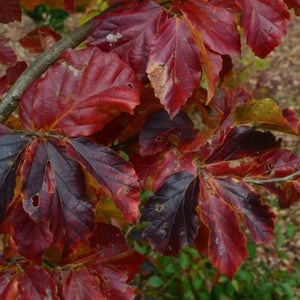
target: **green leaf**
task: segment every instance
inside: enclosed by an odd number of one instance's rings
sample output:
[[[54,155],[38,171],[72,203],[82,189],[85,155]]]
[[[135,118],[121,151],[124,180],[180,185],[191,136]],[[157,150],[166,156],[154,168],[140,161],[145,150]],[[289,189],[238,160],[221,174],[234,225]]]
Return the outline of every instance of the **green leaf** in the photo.
[[[150,286],[154,288],[158,288],[162,286],[164,282],[163,281],[161,278],[155,275],[154,275],[150,277],[148,281],[149,286]]]
[[[179,259],[179,263],[182,268],[183,270],[184,268],[184,270],[189,268],[191,260],[189,256],[186,253],[182,252],[181,254],[180,252]]]

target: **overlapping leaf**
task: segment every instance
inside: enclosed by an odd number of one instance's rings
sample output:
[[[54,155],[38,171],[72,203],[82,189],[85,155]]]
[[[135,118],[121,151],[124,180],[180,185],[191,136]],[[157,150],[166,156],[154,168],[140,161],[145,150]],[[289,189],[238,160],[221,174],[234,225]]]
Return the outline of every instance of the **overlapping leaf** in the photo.
[[[148,77],[155,91],[155,95],[159,98],[161,102],[172,117],[174,117],[181,107],[185,103],[199,83],[200,79],[201,71],[199,56],[199,51],[195,42],[192,34],[187,25],[179,18],[170,18],[158,32],[156,36],[152,40],[147,68]]]
[[[139,85],[131,69],[121,62],[115,54],[104,53],[94,47],[77,52],[72,50],[66,52],[62,60],[52,67],[46,76],[29,87],[21,101],[20,109],[21,121],[27,129],[31,130],[26,133],[30,138],[19,135],[11,136],[6,128],[1,126],[0,146],[2,157],[1,177],[2,219],[5,215],[6,207],[14,198],[9,214],[12,226],[11,233],[20,254],[38,263],[42,260],[53,247],[57,249],[57,256],[67,257],[76,251],[92,233],[94,226],[94,208],[88,201],[87,189],[85,181],[85,172],[89,173],[113,199],[127,221],[134,223],[137,219],[140,189],[135,172],[130,163],[110,149],[85,140],[67,138],[56,134],[64,132],[70,135],[89,134],[98,128],[102,128],[110,119],[124,111],[130,112],[138,102],[139,92]],[[21,182],[14,191],[17,173]],[[56,76],[62,80],[58,85]]]
[[[139,184],[136,176],[131,164],[126,161],[119,155],[109,148],[100,146],[89,142],[85,140],[81,140],[71,139],[67,145],[68,153],[83,165],[83,166],[99,184],[108,190],[115,203],[124,215],[125,220],[135,224],[138,215],[139,195]]]
[[[205,45],[215,52],[221,54],[240,54],[241,46],[239,35],[236,29],[236,24],[231,14],[224,8],[212,5],[207,1],[198,1],[190,0],[185,2],[181,9],[186,18],[195,29],[201,33]]]
[[[0,292],[2,299],[7,300],[13,299],[17,297],[21,299],[54,299],[95,299],[109,299],[116,300],[121,299],[126,300],[133,299],[134,295],[133,287],[129,286],[127,282],[139,271],[140,264],[146,260],[143,256],[135,252],[135,250],[127,246],[124,237],[119,229],[108,224],[100,223],[84,247],[72,257],[60,262],[60,268],[51,269],[50,266],[46,267],[31,265],[25,260],[20,258],[17,263],[13,263],[5,258],[1,256],[0,266],[6,271],[0,273]]]
[[[24,267],[22,271],[15,266],[14,268],[0,273],[0,295],[3,300],[7,300],[19,298],[20,299],[35,299],[40,300],[49,298],[55,300],[60,299],[56,296],[57,288],[55,283],[48,272],[41,267],[37,266],[31,266],[29,265]]]
[[[125,271],[130,270],[131,274],[135,274],[139,269],[140,264],[144,261],[144,257],[137,253],[126,245],[125,240],[119,229],[107,224],[99,224],[95,232],[90,239],[91,250],[88,250],[83,254],[71,261],[66,262],[65,269],[61,274],[62,282],[62,294],[65,299],[72,299],[80,296],[79,300],[88,297],[91,299],[109,299],[116,300],[120,299],[125,300],[133,299],[134,295],[133,288],[127,284],[128,277]],[[128,269],[125,262],[135,260],[135,262]],[[76,270],[71,266],[77,265]]]
[[[167,112],[163,110],[159,110],[149,115],[148,120],[141,129],[140,134],[140,154],[144,156],[153,155],[157,153],[167,149],[170,144],[176,144],[181,141],[192,140],[198,132],[193,127],[193,123],[186,113],[181,111],[171,120]]]
[[[236,124],[247,123],[259,123],[262,127],[285,132],[294,134],[298,134],[300,126],[300,122],[296,115],[294,111],[287,109],[281,110],[275,101],[271,99],[267,98],[268,99],[255,100],[249,101],[242,105],[237,107],[234,112],[233,117]]]
[[[50,28],[51,27],[44,26],[39,28],[38,28],[30,32],[25,36],[23,38],[19,39],[19,43],[25,48],[29,50],[30,52],[35,53],[39,53],[44,52],[47,48],[51,46],[57,41],[61,38],[61,36]]]
[[[23,255],[37,261],[41,259],[45,251],[52,243],[60,249],[62,254],[67,255],[75,251],[87,238],[90,235],[93,228],[93,211],[92,206],[87,201],[85,181],[79,178],[84,178],[82,170],[77,162],[70,158],[65,149],[59,145],[57,141],[53,140],[46,143],[36,140],[30,146],[26,152],[25,159],[23,163],[21,171],[22,185],[22,206],[19,205],[12,213],[11,221],[13,225],[13,237],[17,244],[19,252]]]
[[[284,35],[286,34],[290,18],[290,16],[285,3],[281,0],[255,0],[251,1],[245,0],[237,0],[237,4],[240,5],[242,12],[242,17],[241,26],[245,34],[247,43],[256,55],[262,58],[269,54],[280,42]]]
[[[113,53],[104,53],[96,47],[91,47],[78,51],[70,49],[65,52],[60,61],[50,68],[44,77],[34,82],[25,92],[20,103],[20,118],[25,127],[30,130],[34,130],[38,131],[62,133],[72,137],[89,135],[96,131],[101,129],[111,120],[122,112],[132,113],[135,106],[139,103],[140,85],[135,76],[133,71]]]
[[[179,250],[181,237],[176,231],[178,227],[172,214],[176,209],[177,198],[170,196],[171,190],[178,189],[187,192],[193,179],[194,193],[190,193],[188,197],[179,197],[179,193],[175,195],[184,200],[185,205],[193,206],[189,214],[191,223],[198,210],[198,226],[200,226],[197,238],[197,248],[212,260],[212,264],[231,279],[247,255],[245,244],[246,240],[239,227],[239,219],[242,218],[253,239],[257,243],[269,243],[272,239],[274,227],[274,215],[268,206],[262,203],[259,194],[249,185],[251,174],[256,174],[257,178],[266,172],[264,168],[257,169],[259,159],[261,159],[271,151],[277,152],[278,143],[270,133],[259,132],[247,127],[234,127],[223,137],[218,135],[204,146],[200,146],[198,157],[194,159],[194,164],[199,166],[197,171],[182,172],[176,173],[166,178],[164,183],[160,183],[161,187],[149,201],[142,210],[142,220],[150,221],[151,225],[144,233],[145,238],[160,252],[168,254],[175,254],[168,250],[169,246]],[[185,177],[191,179],[184,185],[180,180],[183,173]],[[192,245],[196,237],[196,232],[191,239],[184,246]],[[290,160],[288,153],[284,153],[282,159]],[[297,166],[293,165],[287,173],[291,174]],[[176,233],[177,236],[169,240],[169,236]],[[175,217],[180,217],[183,213],[178,213]],[[279,166],[281,173],[283,167]],[[278,177],[279,172],[273,176]],[[233,123],[228,123],[231,127]],[[168,209],[164,210],[167,205]]]
[[[157,3],[150,1],[143,1],[142,3],[133,5],[126,10],[123,6],[120,9],[108,14],[96,17],[94,21],[94,28],[87,40],[88,45],[98,45],[102,50],[116,53],[135,70],[137,76],[140,80],[144,80],[146,76],[146,68],[148,60],[151,41],[162,25],[163,25],[167,18],[167,13]]]

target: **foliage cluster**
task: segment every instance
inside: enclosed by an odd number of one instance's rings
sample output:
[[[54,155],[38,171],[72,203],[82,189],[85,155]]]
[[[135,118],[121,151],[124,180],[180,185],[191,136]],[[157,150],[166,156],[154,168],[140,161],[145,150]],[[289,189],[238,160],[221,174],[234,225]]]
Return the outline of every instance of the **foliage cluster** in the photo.
[[[135,292],[129,283],[147,258],[126,244],[126,238],[135,227],[143,229],[142,236],[154,250],[165,255],[178,256],[178,267],[189,275],[190,260],[207,265],[200,254],[204,255],[223,275],[232,279],[248,254],[246,231],[255,244],[272,243],[275,215],[260,196],[261,187],[278,196],[280,207],[288,208],[300,198],[300,158],[287,149],[281,148],[281,141],[274,136],[274,130],[298,136],[300,122],[293,110],[280,108],[273,99],[255,99],[231,81],[232,55],[241,56],[241,37],[245,38],[247,44],[256,55],[263,58],[277,46],[287,31],[290,18],[289,9],[300,10],[300,1],[280,0],[195,0],[158,2],[148,1],[108,2],[109,9],[93,18],[90,32],[78,29],[79,41],[86,39],[79,49],[66,49],[58,61],[36,80],[32,79],[29,85],[24,84],[25,78],[45,56],[40,56],[29,69],[17,57],[4,38],[0,38],[0,63],[7,65],[6,74],[0,78],[0,93],[3,97],[0,107],[0,119],[8,121],[0,125],[0,219],[1,223],[0,292],[2,299],[133,299]],[[15,0],[4,6],[0,0],[0,22],[5,23],[21,19],[21,4],[38,19],[37,5],[52,4],[70,12],[88,5],[90,1],[60,0],[54,1],[34,0]],[[48,58],[69,41],[74,48],[72,39],[61,40],[49,18],[52,29],[43,25],[19,39],[21,45],[34,53],[45,52]],[[153,274],[148,283],[158,289],[162,283],[159,276]],[[190,291],[206,282],[203,274]],[[238,288],[233,280],[230,284],[222,277],[233,292]],[[17,115],[12,114],[17,99],[19,103]],[[20,100],[14,92],[18,89],[22,90]],[[180,250],[192,246],[197,250]]]

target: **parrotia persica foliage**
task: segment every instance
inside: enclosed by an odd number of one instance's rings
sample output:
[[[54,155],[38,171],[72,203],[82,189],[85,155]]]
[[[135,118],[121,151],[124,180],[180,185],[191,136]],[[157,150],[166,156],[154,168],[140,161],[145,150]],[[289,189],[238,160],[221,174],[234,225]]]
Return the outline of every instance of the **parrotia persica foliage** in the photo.
[[[0,288],[1,299],[92,299],[134,299],[134,287],[128,284],[147,258],[137,253],[127,245],[122,230],[139,222],[149,222],[142,236],[157,251],[166,255],[177,255],[182,247],[193,246],[201,253],[211,259],[213,266],[231,279],[247,255],[245,234],[241,230],[245,227],[256,244],[272,242],[275,216],[255,187],[259,185],[278,196],[280,207],[287,208],[300,198],[300,159],[289,150],[281,148],[281,142],[269,130],[298,135],[300,126],[295,112],[289,109],[280,109],[273,99],[254,99],[240,87],[228,88],[224,79],[229,77],[232,66],[231,56],[241,56],[241,37],[245,38],[247,44],[257,56],[264,57],[276,47],[286,33],[290,19],[289,8],[299,13],[300,5],[299,1],[277,0],[209,0],[123,2],[107,12],[96,16],[85,46],[79,50],[67,49],[58,61],[39,79],[31,83],[21,97],[18,109],[18,117],[13,116],[4,124],[0,124],[0,219],[1,223]],[[5,37],[0,37],[0,62],[7,66],[6,72],[0,79],[0,93],[3,97],[27,66],[25,62],[20,61]],[[34,30],[19,39],[21,45],[34,53],[41,53],[62,37],[47,26]],[[21,4],[29,10],[46,1],[0,1],[0,22],[21,21]],[[51,3],[72,13],[77,6],[87,5],[89,1],[62,0]],[[146,202],[141,204],[139,197],[142,190],[151,190],[152,194]]]

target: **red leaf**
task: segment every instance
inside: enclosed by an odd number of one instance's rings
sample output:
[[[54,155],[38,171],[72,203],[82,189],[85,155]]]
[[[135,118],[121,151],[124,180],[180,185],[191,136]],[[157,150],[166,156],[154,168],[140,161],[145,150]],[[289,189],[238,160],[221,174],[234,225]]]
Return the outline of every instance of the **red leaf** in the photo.
[[[208,128],[215,129],[219,129],[224,136],[224,130],[227,131],[229,127],[232,127],[233,123],[232,114],[236,106],[243,104],[247,100],[251,99],[251,96],[241,88],[235,89],[223,88],[218,90],[214,97],[208,105],[204,105],[205,99],[205,95],[203,95],[202,90],[198,90],[193,99],[195,104],[199,110],[201,114],[203,122]]]
[[[290,18],[290,15],[283,0],[254,0],[250,1],[246,0],[237,0],[237,4],[242,8],[242,18],[241,25],[246,37],[247,44],[253,51],[256,55],[262,58],[269,54],[274,48],[278,46],[282,38],[286,34]]]
[[[102,50],[117,53],[123,61],[127,62],[135,71],[139,80],[145,80],[146,74],[146,66],[148,61],[150,45],[153,38],[167,19],[167,13],[161,8],[159,4],[151,1],[145,1],[133,5],[126,10],[124,7],[120,7],[121,14],[119,10],[103,15],[96,17],[94,21],[94,27],[93,31],[87,40],[88,45],[98,45]]]
[[[10,1],[4,0],[0,0],[0,23],[4,23],[6,24],[14,21],[16,20],[21,22],[22,12],[20,4],[20,0],[8,0]]]
[[[0,291],[1,299],[5,300],[18,299],[26,300],[29,299],[34,299],[39,300],[48,299],[59,300],[56,296],[56,286],[49,273],[42,268],[38,266],[27,266],[23,267],[22,272],[16,270],[14,266],[10,263],[6,268],[5,272],[0,273]]]
[[[86,299],[95,300],[104,299],[103,295],[99,287],[99,280],[95,275],[94,277],[86,267],[83,267],[79,269],[71,269],[63,273],[63,286],[62,295],[64,299]]]
[[[97,299],[128,300],[133,299],[134,295],[133,287],[129,286],[127,283],[139,269],[140,264],[146,259],[142,256],[126,245],[124,237],[116,227],[106,224],[100,223],[97,227],[94,233],[90,238],[90,246],[93,248],[84,253],[80,253],[78,257],[67,262],[61,272],[62,282],[62,294],[65,299],[85,299],[89,297],[96,300]],[[125,274],[129,272],[129,277]]]
[[[7,40],[0,36],[0,63],[4,65],[12,65],[16,63],[17,59],[17,57],[14,51],[11,47],[6,45],[7,44]],[[4,4],[1,4],[1,0],[0,1],[0,15],[1,13],[1,6]]]
[[[0,95],[8,91],[10,88],[14,83],[27,67],[27,64],[23,61],[19,62],[17,62],[14,66],[9,68],[6,70],[6,74],[0,78]]]
[[[146,259],[144,256],[136,252],[134,249],[127,246],[125,238],[118,227],[103,223],[98,223],[96,229],[93,234],[89,239],[89,243],[92,248],[100,249],[100,255],[105,258],[102,258],[106,265],[112,265],[116,268],[125,272],[128,276],[128,281],[134,278],[135,274],[139,272],[141,263],[143,263]]]
[[[22,190],[24,213],[20,211],[18,220],[22,220],[21,214],[25,215],[22,227],[19,221],[14,224],[15,236],[21,252],[26,252],[30,240],[35,238],[26,234],[26,226],[37,232],[40,231],[44,237],[47,232],[47,238],[44,238],[46,242],[37,246],[32,248],[32,252],[28,254],[32,259],[35,255],[41,257],[46,249],[49,245],[50,238],[45,227],[46,224],[53,237],[53,243],[62,250],[63,255],[67,255],[75,251],[79,246],[83,244],[86,238],[90,235],[93,228],[93,211],[91,205],[86,202],[87,198],[83,172],[77,162],[71,159],[64,148],[58,145],[57,141],[53,139],[49,142],[45,143],[38,140],[34,141],[28,149],[25,158],[21,171],[22,177]],[[16,226],[21,226],[18,230]]]
[[[194,127],[192,121],[185,112],[181,111],[171,120],[167,112],[163,110],[159,110],[150,114],[147,121],[141,129],[140,132],[140,153],[142,156],[153,155],[157,153],[167,149],[172,145],[180,143],[180,141],[185,141],[192,140],[198,132]]]
[[[208,256],[211,258],[213,266],[228,277],[232,279],[238,268],[247,256],[247,251],[245,246],[246,242],[246,239],[239,229],[239,224],[234,211],[224,200],[220,194],[216,191],[215,185],[213,179],[206,178],[200,178],[200,191],[201,195],[200,210],[201,221],[207,226],[210,231],[208,250]]]
[[[148,77],[155,91],[155,95],[159,98],[161,102],[172,117],[174,117],[181,107],[185,103],[199,83],[201,72],[201,67],[199,57],[199,50],[191,32],[186,24],[180,18],[170,18],[152,40],[147,68]]]
[[[172,175],[166,180],[164,184],[148,201],[143,207],[141,211],[141,222],[148,221],[152,223],[143,233],[143,237],[152,245],[153,249],[158,251],[166,255],[177,255],[181,248],[191,246],[197,234],[199,224],[197,215],[195,210],[199,199],[199,180],[187,172],[183,171]]]
[[[39,53],[43,52],[61,38],[61,36],[50,28],[51,27],[44,26],[39,28],[38,28],[30,32],[25,36],[23,38],[19,39],[19,43],[25,48],[29,50],[30,52],[35,53]]]
[[[0,273],[0,294],[3,300],[7,300],[14,299],[17,297],[18,290],[17,289],[17,283],[16,279],[15,272],[11,270],[4,270],[6,271]]]
[[[121,271],[112,267],[104,265],[100,263],[94,263],[89,266],[92,272],[97,274],[101,281],[100,282],[101,290],[105,299],[118,300],[133,300],[135,295],[133,287],[126,284],[127,276]]]
[[[20,135],[12,135],[6,134],[6,128],[1,124],[0,147],[0,193],[1,197],[0,206],[0,221],[5,217],[6,213],[7,206],[12,200],[16,183],[17,171],[23,152],[29,141],[27,137]]]
[[[109,148],[92,143],[82,139],[80,140],[72,139],[67,146],[70,155],[76,159],[103,187],[109,191],[116,205],[122,212],[126,221],[133,223],[135,223],[137,218],[139,201],[139,195],[140,189],[136,174],[130,163],[126,161],[119,155]]]
[[[221,145],[214,150],[209,157],[206,162],[211,163],[221,161],[225,161],[234,160],[245,157],[252,156],[256,156],[262,153],[267,150],[279,147],[280,144],[270,132],[264,132],[256,131],[248,127],[241,126],[239,127],[235,127],[231,130],[223,141]]]
[[[169,176],[180,171],[186,171],[192,174],[196,174],[197,168],[194,163],[194,156],[188,153],[189,154],[180,155],[171,151],[154,156],[142,157],[137,155],[133,155],[129,158],[133,163],[143,189],[150,189],[155,192],[161,187]]]
[[[240,11],[240,9],[238,5],[237,5],[235,0],[208,0],[211,4],[218,7],[222,7],[232,12],[236,12]]]
[[[257,158],[254,166],[248,173],[245,179],[246,181],[263,185],[266,188],[272,193],[278,196],[278,200],[281,207],[286,208],[290,207],[294,203],[299,200],[300,187],[299,189],[299,180],[300,158],[288,150],[286,149],[278,149]]]
[[[224,8],[215,6],[206,1],[201,0],[197,1],[193,0],[188,0],[181,8],[184,15],[194,29],[201,33],[205,45],[215,52],[225,55],[230,54],[235,54],[240,55],[241,47],[240,38],[236,28],[236,24],[231,14]]]
[[[288,8],[292,9],[290,8],[294,8],[295,12],[295,13],[298,17],[300,13],[300,0],[284,0],[284,1],[288,7]]]
[[[24,271],[23,275],[19,275],[18,282],[18,290],[19,292],[18,297],[21,299],[29,299],[42,300],[47,298],[54,299],[52,300],[58,299],[56,296],[56,286],[49,273],[42,268],[37,266],[27,266]]]
[[[41,265],[42,259],[43,251],[48,248],[51,244],[53,240],[53,236],[49,229],[48,224],[43,219],[41,222],[37,223],[33,220],[30,217],[23,209],[20,203],[14,210],[11,216],[11,222],[13,226],[13,231],[12,236],[17,246],[19,253],[24,256]]]
[[[259,195],[241,180],[237,180],[236,178],[224,177],[219,179],[215,179],[215,185],[220,196],[230,205],[237,210],[243,217],[245,223],[251,234],[253,241],[258,244],[265,243],[271,243],[273,238],[275,216],[270,207],[262,203]]]
[[[101,52],[97,47],[91,47],[78,51],[70,49],[63,54],[62,58],[57,64],[50,68],[44,77],[34,82],[24,93],[20,103],[20,119],[26,128],[32,130],[63,133],[69,136],[76,136],[89,135],[96,131],[101,129],[110,121],[122,112],[132,113],[134,108],[139,102],[140,85],[131,69],[114,54]]]

